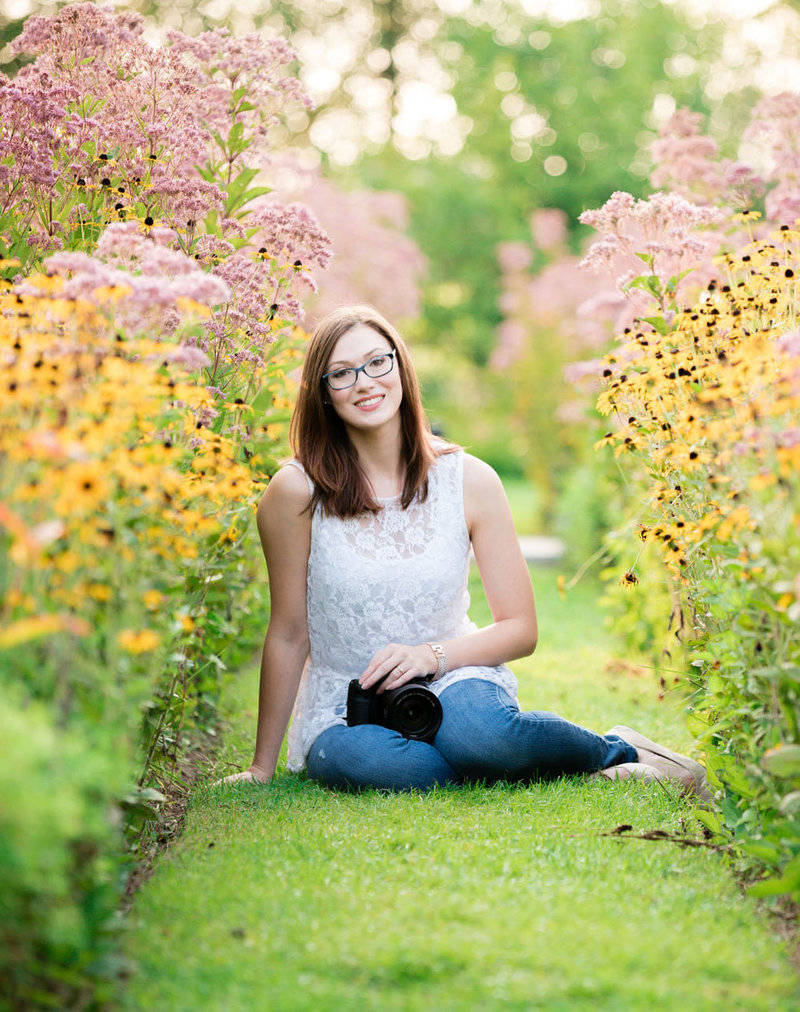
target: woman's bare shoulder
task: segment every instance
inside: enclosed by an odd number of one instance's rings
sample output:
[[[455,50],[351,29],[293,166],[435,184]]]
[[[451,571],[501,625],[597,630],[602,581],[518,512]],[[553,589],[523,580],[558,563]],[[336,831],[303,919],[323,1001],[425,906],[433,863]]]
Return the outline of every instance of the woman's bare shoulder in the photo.
[[[465,488],[479,494],[491,490],[502,489],[502,482],[494,469],[487,463],[474,455],[464,452],[463,463],[464,484]]]
[[[299,467],[289,464],[285,464],[271,478],[260,500],[258,509],[260,515],[265,511],[290,512],[297,515],[303,513],[309,505],[311,496],[308,480],[305,474]]]

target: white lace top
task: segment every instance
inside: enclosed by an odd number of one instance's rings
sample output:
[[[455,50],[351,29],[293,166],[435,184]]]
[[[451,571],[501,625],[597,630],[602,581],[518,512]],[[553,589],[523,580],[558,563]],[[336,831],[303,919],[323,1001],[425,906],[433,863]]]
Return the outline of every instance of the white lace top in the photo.
[[[382,511],[345,519],[327,515],[319,508],[313,514],[307,582],[307,600],[310,654],[298,691],[289,734],[288,769],[300,772],[315,738],[332,725],[346,723],[347,683],[364,671],[375,652],[390,642],[414,644],[451,639],[477,628],[467,615],[470,600],[467,588],[470,546],[463,505],[463,450],[438,456],[429,473],[429,493],[424,503],[414,502],[404,511],[399,496],[381,499]],[[517,681],[506,665],[494,667],[469,666],[451,670],[430,686],[437,695],[453,683],[470,678],[482,678],[500,685],[516,697]],[[297,461],[289,463],[303,470]]]

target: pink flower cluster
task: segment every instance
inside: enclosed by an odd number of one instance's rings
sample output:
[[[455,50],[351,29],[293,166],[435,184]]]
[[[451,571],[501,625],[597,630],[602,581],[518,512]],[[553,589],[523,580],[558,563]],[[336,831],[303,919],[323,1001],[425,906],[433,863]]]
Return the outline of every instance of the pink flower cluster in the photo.
[[[303,90],[297,78],[283,74],[282,68],[296,59],[296,53],[282,37],[268,38],[255,32],[240,38],[233,37],[226,28],[218,28],[191,39],[179,32],[170,32],[167,37],[173,52],[183,59],[186,66],[195,68],[205,83],[204,92],[207,102],[203,114],[206,128],[218,132],[230,128],[231,110],[235,121],[251,140],[258,139],[259,143],[250,145],[250,155],[264,154],[269,127],[279,120],[281,109],[287,100],[301,103],[310,108],[313,103]]]
[[[631,295],[630,283],[633,278],[646,273],[653,275],[665,286],[687,266],[694,266],[716,247],[717,242],[711,235],[698,235],[698,229],[709,229],[722,223],[724,216],[720,210],[695,204],[674,193],[657,193],[647,200],[637,200],[628,193],[615,192],[601,209],[584,211],[579,217],[581,223],[590,225],[601,233],[601,238],[590,246],[580,266],[595,269],[605,269],[611,273],[620,289]],[[650,260],[643,263],[641,253]]]
[[[231,289],[220,278],[208,273],[193,259],[166,244],[174,242],[174,234],[168,229],[154,229],[147,238],[131,223],[110,225],[102,237],[94,255],[77,252],[61,252],[47,258],[43,267],[50,273],[62,276],[67,280],[62,293],[66,298],[78,298],[104,306],[108,290],[123,292],[114,302],[114,317],[117,325],[129,332],[168,335],[174,331],[182,316],[179,306],[182,299],[188,299],[210,308],[227,303],[232,297]]]
[[[767,216],[778,224],[794,225],[800,215],[800,94],[793,92],[786,92],[762,99],[754,108],[750,124],[745,132],[745,137],[756,141],[765,146],[772,162],[767,179],[774,185],[767,195],[765,203]]]
[[[763,193],[765,183],[750,166],[719,157],[718,145],[714,140],[701,132],[703,116],[683,108],[676,111],[669,121],[661,127],[657,140],[651,145],[651,156],[655,165],[650,180],[653,187],[668,190],[697,204],[727,205],[737,209],[750,207],[755,199]]]
[[[619,292],[612,292],[610,298],[606,279],[588,277],[579,270],[579,258],[575,256],[558,256],[535,273],[530,273],[532,247],[520,242],[506,242],[497,247],[497,256],[504,275],[500,304],[504,319],[497,331],[497,342],[491,358],[493,368],[504,369],[513,364],[525,351],[541,342],[551,345],[550,358],[559,357],[566,363],[575,356],[604,347],[614,329],[630,323],[630,306]],[[531,216],[532,236],[535,242],[537,228],[546,220],[553,251],[558,253],[566,223],[564,212],[554,209],[542,209]]]
[[[281,328],[303,319],[299,293],[315,288],[312,272],[327,265],[330,242],[311,212],[299,203],[283,207],[273,200],[233,204],[226,218],[224,209],[232,183],[244,169],[263,171],[270,161],[268,133],[289,102],[310,104],[297,79],[284,73],[295,54],[284,40],[254,34],[238,39],[222,28],[191,39],[173,31],[164,46],[152,47],[144,37],[145,18],[88,2],[64,6],[54,16],[29,18],[12,47],[15,54],[38,54],[13,80],[0,77],[0,209],[14,225],[0,240],[0,252],[16,244],[44,253],[67,250],[46,259],[46,269],[67,276],[67,294],[91,299],[98,288],[126,285],[132,292],[115,303],[121,326],[170,334],[179,322],[178,302],[184,297],[214,308],[194,362],[213,354],[212,387],[223,391],[239,364],[262,361],[265,349]]]
[[[345,191],[330,181],[315,176],[304,183],[301,190],[302,201],[309,205],[332,240],[335,252],[317,294],[309,301],[308,310],[311,320],[317,320],[336,307],[350,303],[373,304],[391,319],[402,320],[417,317],[421,307],[420,286],[426,263],[416,244],[407,236],[408,210],[404,196],[395,192]]]
[[[167,45],[156,48],[145,41],[143,17],[90,3],[67,5],[51,17],[30,17],[11,47],[14,55],[37,54],[34,62],[21,69],[14,81],[0,80],[0,139],[5,160],[0,182],[7,196],[33,210],[55,189],[61,206],[74,205],[70,221],[80,225],[82,204],[99,221],[130,216],[150,217],[185,231],[221,205],[222,194],[216,182],[200,176],[196,168],[225,162],[229,176],[250,163],[262,168],[268,155],[267,133],[288,101],[308,102],[297,79],[283,72],[295,54],[284,40],[251,35],[238,40],[221,28],[192,39],[173,31]],[[222,152],[215,137],[227,138],[234,126],[239,132],[235,151]],[[30,213],[35,228],[38,216]]]

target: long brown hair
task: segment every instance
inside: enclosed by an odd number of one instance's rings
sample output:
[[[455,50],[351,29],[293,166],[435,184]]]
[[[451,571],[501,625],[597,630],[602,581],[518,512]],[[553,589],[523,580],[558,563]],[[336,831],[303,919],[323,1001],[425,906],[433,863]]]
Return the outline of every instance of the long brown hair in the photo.
[[[382,315],[369,305],[345,306],[329,314],[317,324],[307,347],[298,397],[290,425],[290,442],[294,455],[303,465],[314,486],[310,509],[320,505],[325,512],[340,517],[355,516],[365,511],[378,512],[381,508],[359,464],[357,453],[342,420],[324,398],[324,373],[337,342],[348,330],[359,324],[367,326],[386,339],[395,351],[403,392],[400,408],[402,441],[401,455],[405,468],[405,480],[400,502],[405,510],[415,498],[423,502],[428,492],[428,471],[438,451],[433,448],[430,427],[423,408],[416,374],[406,345],[399,333]]]

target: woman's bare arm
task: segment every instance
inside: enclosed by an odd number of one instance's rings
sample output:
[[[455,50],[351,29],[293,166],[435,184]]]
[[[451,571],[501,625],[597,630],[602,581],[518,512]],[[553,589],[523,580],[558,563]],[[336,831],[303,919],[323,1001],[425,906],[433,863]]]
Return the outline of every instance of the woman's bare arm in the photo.
[[[311,533],[311,518],[307,508],[310,496],[305,476],[296,467],[286,466],[274,476],[261,499],[257,513],[258,527],[269,575],[270,595],[270,617],[262,654],[257,729],[254,759],[248,770],[224,779],[229,782],[238,779],[269,780],[274,773],[309,648],[306,602],[307,572]]]

